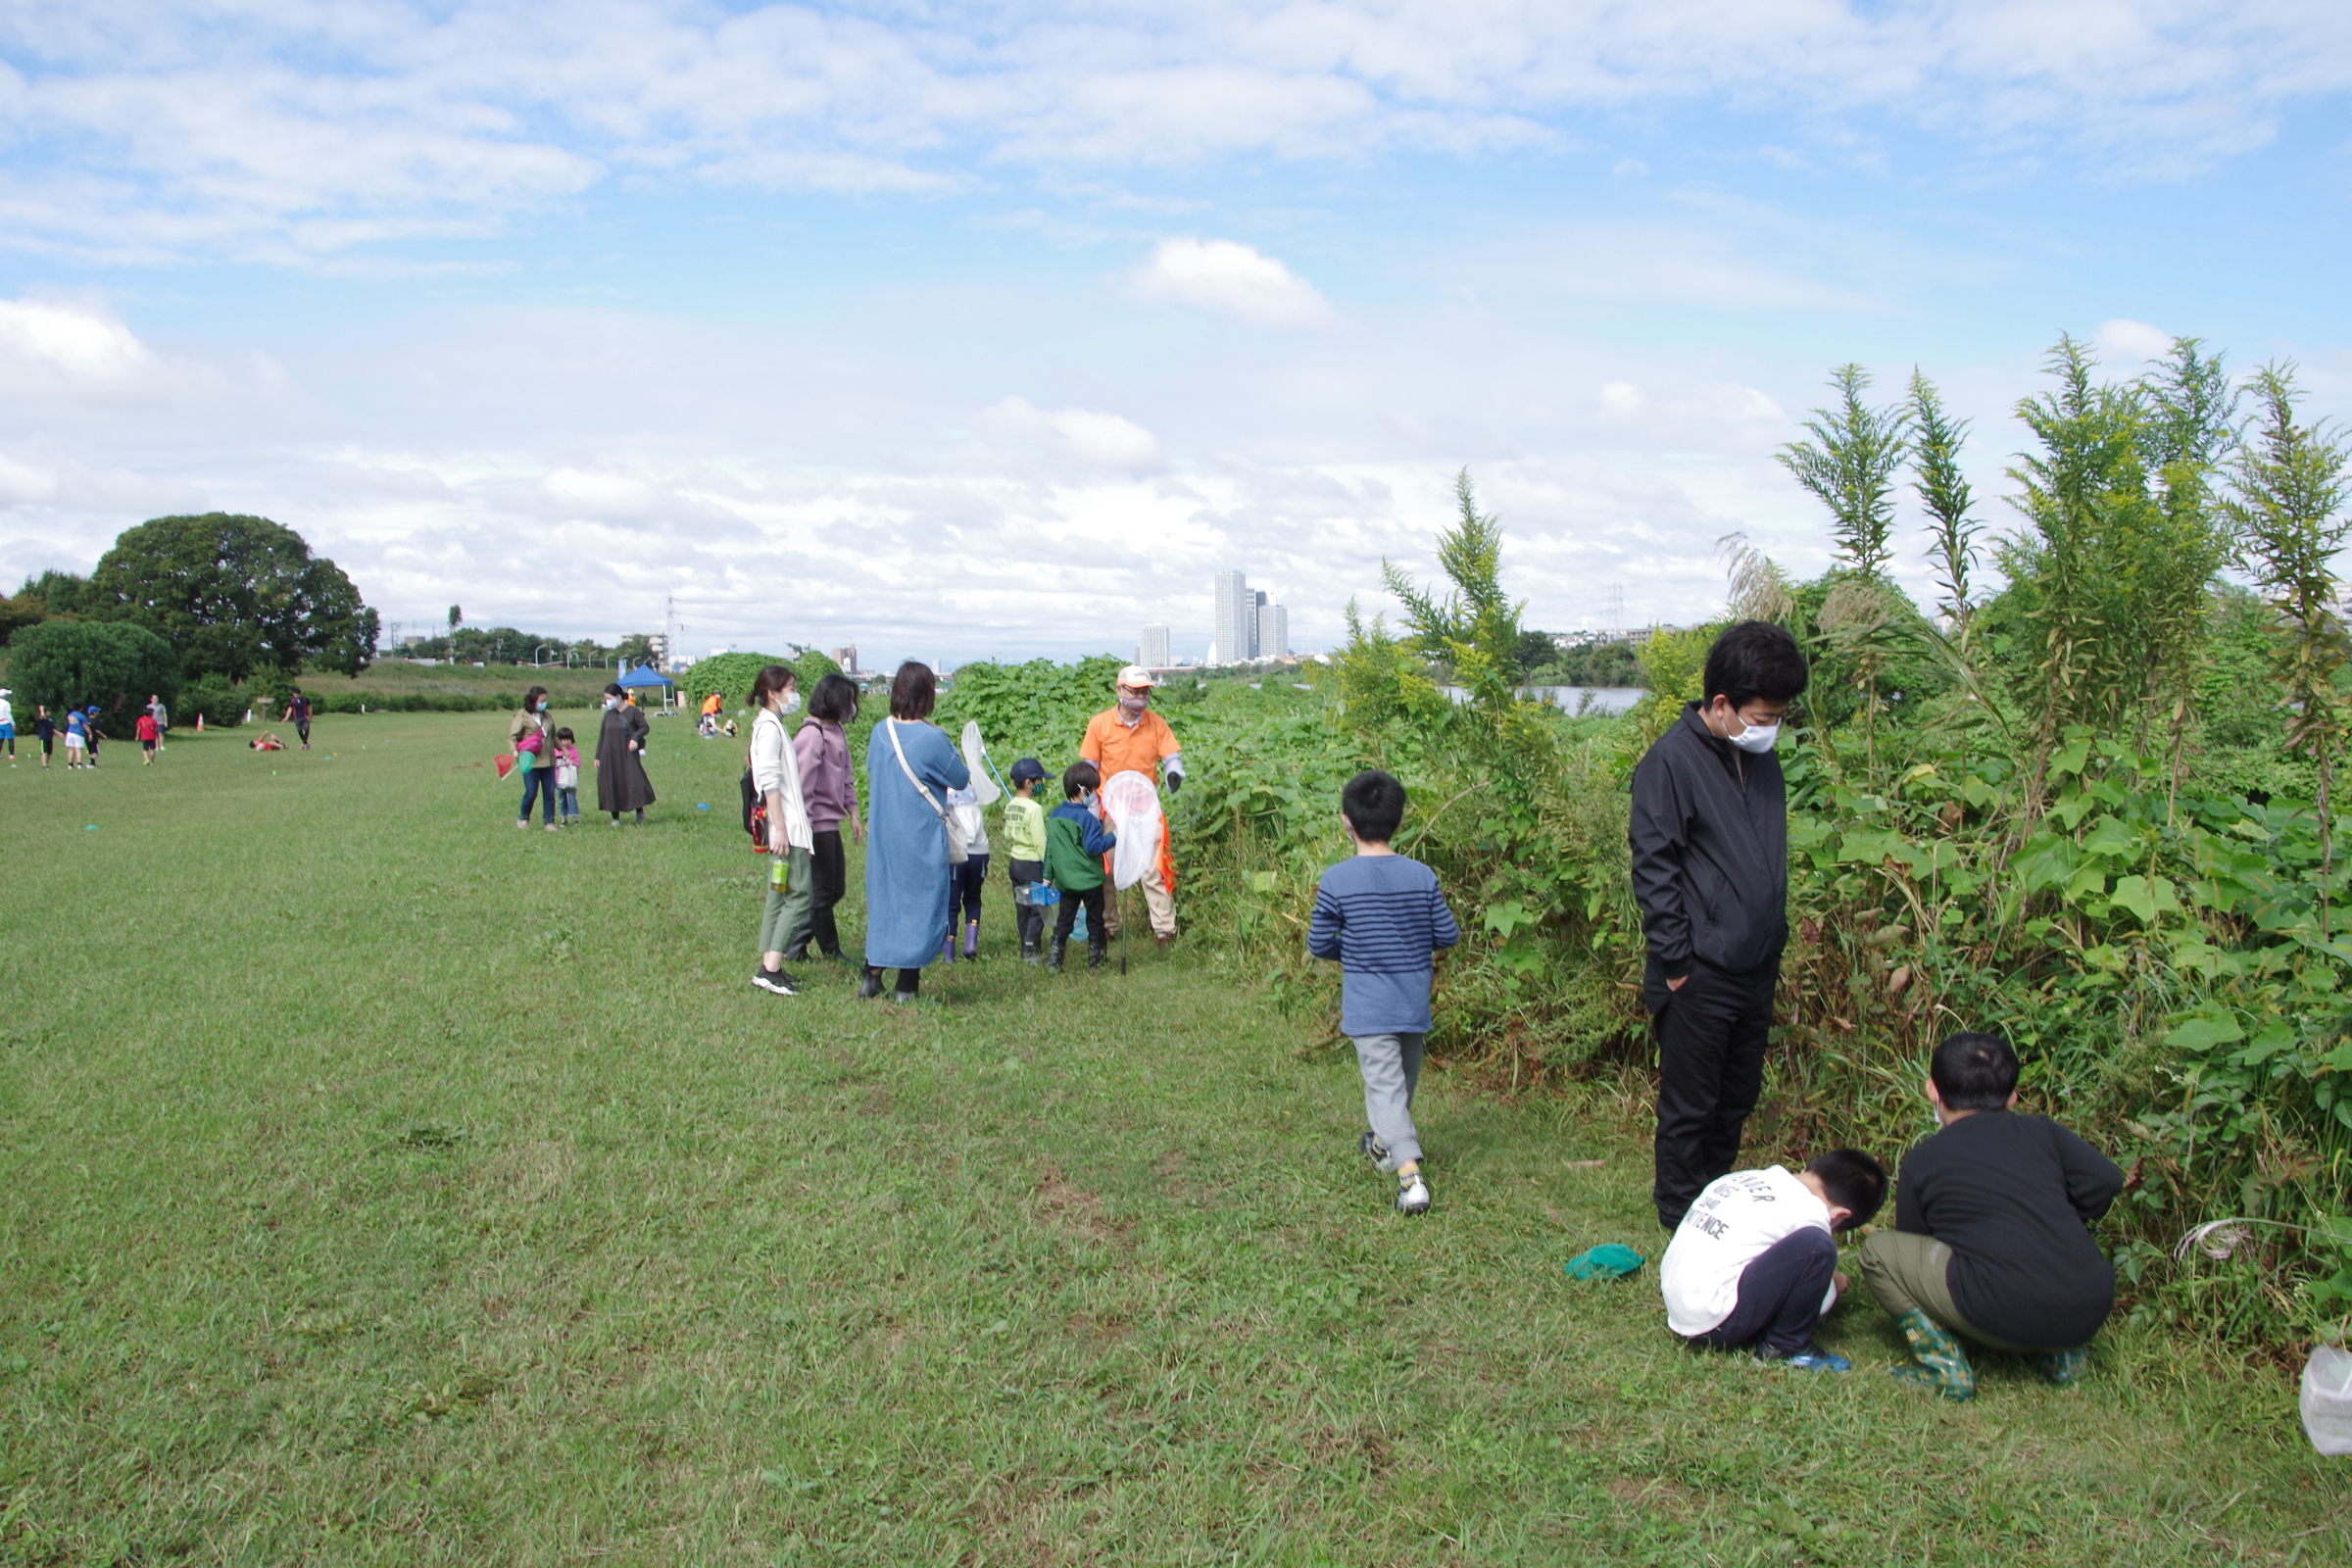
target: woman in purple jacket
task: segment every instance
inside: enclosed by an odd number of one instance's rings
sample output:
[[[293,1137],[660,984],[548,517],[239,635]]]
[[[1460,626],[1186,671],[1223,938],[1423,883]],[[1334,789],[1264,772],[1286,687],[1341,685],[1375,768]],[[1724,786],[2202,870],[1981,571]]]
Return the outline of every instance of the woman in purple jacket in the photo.
[[[845,820],[860,845],[864,834],[858,812],[854,770],[843,728],[858,712],[859,701],[856,684],[837,672],[819,679],[809,700],[808,714],[794,738],[803,795],[813,836],[813,906],[807,932],[826,959],[844,959],[834,910],[846,889],[846,870],[841,829]],[[807,958],[805,942],[799,952],[785,954],[787,962]]]

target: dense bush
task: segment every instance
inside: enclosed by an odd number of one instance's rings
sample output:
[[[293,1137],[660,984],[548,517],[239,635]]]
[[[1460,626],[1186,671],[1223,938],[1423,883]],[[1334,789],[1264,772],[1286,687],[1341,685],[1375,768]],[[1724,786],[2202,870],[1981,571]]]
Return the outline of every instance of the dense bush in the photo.
[[[172,710],[174,724],[192,726],[200,719],[209,728],[230,728],[242,723],[252,700],[250,692],[242,685],[232,685],[220,677],[207,675],[188,685]]]
[[[54,711],[70,706],[98,705],[110,734],[126,734],[129,721],[153,695],[162,695],[168,706],[176,705],[181,685],[176,658],[169,642],[144,626],[123,622],[48,619],[18,631],[11,646],[10,676],[17,702],[27,713],[33,705],[46,705]]]
[[[723,694],[731,710],[744,708],[758,670],[771,663],[783,663],[795,671],[804,700],[825,674],[839,673],[839,666],[820,651],[799,648],[782,657],[757,653],[733,653],[711,656],[695,662],[677,682],[689,710],[698,710],[703,700],[713,691]]]

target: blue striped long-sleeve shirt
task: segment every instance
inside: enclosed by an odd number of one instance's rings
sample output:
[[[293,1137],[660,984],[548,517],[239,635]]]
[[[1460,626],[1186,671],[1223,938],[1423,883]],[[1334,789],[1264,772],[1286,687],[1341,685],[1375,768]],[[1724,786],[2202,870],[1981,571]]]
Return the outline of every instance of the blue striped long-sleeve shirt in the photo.
[[[1405,856],[1358,856],[1326,869],[1318,887],[1307,943],[1311,956],[1341,960],[1344,970],[1342,1032],[1349,1036],[1427,1032],[1431,1026],[1430,996],[1435,951],[1454,946],[1461,936],[1432,869]]]

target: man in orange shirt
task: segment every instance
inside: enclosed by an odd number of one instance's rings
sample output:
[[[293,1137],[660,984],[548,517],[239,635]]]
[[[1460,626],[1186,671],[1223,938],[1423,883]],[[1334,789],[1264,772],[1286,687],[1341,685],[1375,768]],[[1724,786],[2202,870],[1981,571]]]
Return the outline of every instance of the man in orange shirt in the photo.
[[[1166,791],[1173,796],[1185,775],[1180,744],[1164,719],[1149,710],[1150,695],[1156,684],[1148,668],[1131,664],[1118,672],[1115,706],[1091,717],[1080,748],[1081,758],[1095,764],[1104,781],[1124,770],[1142,773],[1157,787],[1164,774]],[[1174,942],[1176,931],[1172,893],[1174,873],[1167,833],[1163,830],[1157,863],[1141,879],[1150,918],[1159,948],[1164,951]],[[1116,935],[1115,900],[1106,906],[1108,934]]]

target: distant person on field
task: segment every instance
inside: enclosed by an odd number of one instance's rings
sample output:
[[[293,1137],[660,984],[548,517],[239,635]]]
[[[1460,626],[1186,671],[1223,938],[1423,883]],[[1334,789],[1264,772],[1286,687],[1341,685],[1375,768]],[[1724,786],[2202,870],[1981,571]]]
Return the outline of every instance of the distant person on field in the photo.
[[[581,758],[572,728],[560,726],[555,732],[555,782],[560,808],[560,819],[565,827],[577,825],[580,819],[578,793]]]
[[[259,738],[248,742],[249,749],[261,752],[279,752],[285,749],[284,742],[273,732],[264,732]]]
[[[824,958],[844,959],[835,911],[846,893],[846,861],[841,833],[845,822],[858,842],[863,842],[854,769],[843,727],[858,712],[859,697],[856,684],[837,672],[820,677],[808,699],[808,712],[793,735],[804,803],[809,818],[812,846],[812,898],[805,941],[798,952],[786,952],[786,962],[806,958],[809,941]]]
[[[104,735],[99,721],[101,710],[93,703],[83,710],[84,730],[88,754],[87,766],[94,769],[98,764],[98,757]]]
[[[162,732],[152,710],[142,710],[135,722],[135,732],[141,746],[143,766],[151,764],[155,760]]]
[[[79,709],[70,707],[66,711],[65,738],[68,770],[74,770],[88,765],[88,718]]]
[[[1015,890],[1015,909],[1020,955],[1024,962],[1041,963],[1044,929],[1044,906],[1020,902],[1022,888],[1034,889],[1046,881],[1047,814],[1044,804],[1037,799],[1038,788],[1047,776],[1042,764],[1036,758],[1022,758],[1015,762],[1007,778],[1013,791],[1004,807],[1003,822],[1006,843],[1008,878]]]
[[[1307,947],[1313,956],[1341,961],[1343,972],[1342,1031],[1354,1045],[1363,1085],[1367,1126],[1358,1149],[1380,1168],[1396,1175],[1396,1207],[1409,1216],[1427,1212],[1433,1200],[1422,1170],[1423,1151],[1410,1113],[1429,1028],[1435,953],[1457,945],[1461,935],[1432,869],[1391,848],[1407,802],[1405,787],[1386,771],[1368,770],[1356,774],[1341,791],[1341,821],[1356,853],[1323,872],[1313,906]]]
[[[950,866],[950,923],[943,956],[955,960],[958,919],[962,930],[961,957],[967,961],[978,958],[978,937],[983,892],[991,849],[977,789],[968,787],[948,792],[948,806],[962,831],[967,849],[967,860]]]
[[[618,827],[622,810],[632,810],[639,825],[645,822],[645,808],[657,800],[642,762],[643,747],[651,729],[645,714],[627,699],[625,691],[615,681],[606,688],[599,743],[593,764],[597,772],[600,809],[610,812],[611,825]]]
[[[41,745],[41,765],[44,770],[50,766],[58,725],[46,705],[37,705],[34,725],[35,734]]]
[[[16,728],[10,689],[0,688],[0,742],[4,742],[11,767],[16,766]]]
[[[280,722],[292,722],[295,726],[302,750],[311,750],[310,738],[312,715],[312,703],[299,686],[294,686]]]
[[[154,718],[158,736],[158,746],[160,750],[171,726],[168,707],[157,693],[151,695],[146,710]]]
[[[1065,801],[1047,816],[1046,873],[1061,894],[1047,962],[1049,971],[1059,972],[1078,911],[1083,907],[1087,917],[1088,968],[1100,967],[1106,956],[1108,930],[1104,917],[1104,875],[1102,858],[1115,847],[1116,835],[1093,809],[1102,777],[1093,762],[1082,760],[1065,769],[1062,778]]]
[[[1880,1161],[1859,1151],[1838,1150],[1817,1155],[1797,1174],[1778,1166],[1728,1174],[1710,1183],[1686,1213],[1660,1264],[1660,1281],[1671,1330],[1689,1340],[1722,1349],[1751,1349],[1758,1359],[1781,1361],[1800,1370],[1848,1371],[1851,1362],[1819,1349],[1812,1341],[1820,1319],[1837,1304],[1851,1283],[1837,1267],[1837,1235],[1868,1223],[1883,1204],[1888,1179]]]
[[[2019,1063],[2007,1041],[1986,1033],[1960,1033],[1936,1046],[1926,1090],[1941,1129],[1911,1149],[1900,1164],[1895,1228],[1866,1237],[1858,1254],[1862,1279],[1904,1334],[1918,1364],[1893,1368],[1895,1375],[1963,1401],[1975,1396],[1973,1369],[1955,1334],[1994,1349],[2029,1353],[2047,1382],[2062,1388],[2075,1384],[2087,1361],[2087,1346],[2114,1306],[2114,1268],[2086,1228],[2105,1214],[2126,1182],[2121,1169],[2078,1136],[2048,1117],[2015,1113]]]
[[[764,804],[771,873],[759,935],[760,962],[754,985],[783,997],[798,996],[801,984],[783,968],[788,953],[806,954],[812,896],[812,838],[796,753],[785,721],[801,708],[796,672],[786,665],[770,663],[757,672],[749,695],[755,715],[748,756],[755,792]]]
[[[1808,681],[1805,660],[1786,629],[1749,619],[1725,629],[1706,656],[1702,701],[1692,701],[1636,767],[1629,829],[1633,884],[1648,948],[1642,997],[1655,1021],[1659,1054],[1653,1197],[1660,1224],[1672,1232],[1701,1190],[1736,1164],[1745,1120],[1757,1102],[1787,923],[1787,812],[1782,772],[1774,749],[1783,717]]]
[[[893,1001],[908,1004],[919,1000],[920,968],[939,956],[949,918],[948,792],[969,785],[969,767],[948,737],[928,720],[936,706],[936,676],[929,666],[911,661],[902,663],[891,685],[890,716],[872,726],[866,758],[868,843],[865,866],[867,914],[864,978],[858,996],[870,999],[881,995],[883,969],[899,970]]]
[[[550,701],[546,687],[533,686],[525,693],[521,706],[510,722],[510,743],[524,783],[516,828],[527,829],[534,800],[540,805],[543,823],[547,831],[561,831],[555,821],[557,789],[554,770],[554,737],[549,716]]]

